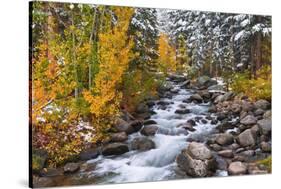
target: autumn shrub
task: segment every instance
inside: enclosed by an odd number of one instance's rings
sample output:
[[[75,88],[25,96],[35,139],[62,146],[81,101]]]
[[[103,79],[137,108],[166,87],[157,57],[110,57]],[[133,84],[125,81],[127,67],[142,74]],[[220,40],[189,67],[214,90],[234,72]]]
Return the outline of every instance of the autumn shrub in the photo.
[[[99,34],[99,72],[95,75],[94,86],[92,89],[83,91],[83,95],[85,99],[90,105],[90,110],[92,119],[92,123],[96,133],[93,142],[95,142],[106,139],[108,131],[115,122],[120,110],[120,103],[122,99],[122,92],[118,90],[118,87],[122,81],[122,75],[126,72],[129,63],[133,56],[131,50],[133,43],[127,34],[131,16],[133,15],[134,10],[131,8],[114,8],[114,13],[116,14],[118,21],[116,25],[111,29]]]
[[[232,90],[238,93],[243,93],[251,99],[254,100],[260,99],[264,99],[271,100],[272,87],[271,82],[271,77],[272,79],[271,72],[271,67],[269,66],[264,66],[259,70],[257,72],[257,77],[255,78],[250,78],[250,73],[248,72],[234,74],[233,78],[232,76],[232,81],[230,85],[231,90]]]
[[[134,111],[137,105],[141,102],[148,97],[156,97],[157,95],[157,91],[156,91],[159,85],[161,84],[162,80],[156,77],[154,73],[150,73],[142,70],[133,70],[135,71],[128,72],[124,75],[123,84],[123,103],[127,110],[132,111]]]
[[[272,156],[270,156],[266,158],[261,160],[257,161],[258,164],[265,166],[267,170],[271,173],[272,169]]]

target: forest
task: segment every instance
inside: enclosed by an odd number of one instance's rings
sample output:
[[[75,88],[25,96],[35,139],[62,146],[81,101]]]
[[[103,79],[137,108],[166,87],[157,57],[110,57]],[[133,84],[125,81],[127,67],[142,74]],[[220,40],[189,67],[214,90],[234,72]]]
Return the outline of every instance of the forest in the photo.
[[[270,16],[212,12],[126,7],[64,3],[42,2],[37,1],[30,4],[30,76],[29,84],[30,88],[29,105],[32,157],[31,167],[34,187],[48,186],[146,181],[186,178],[186,175],[197,177],[271,173],[271,20]],[[199,150],[203,148],[208,166],[203,169],[194,166],[186,154],[194,152],[191,148]],[[219,160],[211,155],[209,151],[216,152],[223,160]]]

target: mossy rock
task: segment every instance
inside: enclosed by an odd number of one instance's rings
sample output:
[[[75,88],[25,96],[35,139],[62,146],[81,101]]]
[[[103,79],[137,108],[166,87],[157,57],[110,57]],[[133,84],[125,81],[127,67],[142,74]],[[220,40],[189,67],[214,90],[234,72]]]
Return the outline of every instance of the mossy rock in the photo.
[[[39,173],[44,167],[46,163],[46,161],[48,157],[48,155],[46,151],[41,149],[34,149],[32,152],[32,169],[33,173]]]
[[[261,160],[257,161],[258,164],[266,167],[266,168],[271,174],[272,168],[272,157],[270,156],[266,158]]]

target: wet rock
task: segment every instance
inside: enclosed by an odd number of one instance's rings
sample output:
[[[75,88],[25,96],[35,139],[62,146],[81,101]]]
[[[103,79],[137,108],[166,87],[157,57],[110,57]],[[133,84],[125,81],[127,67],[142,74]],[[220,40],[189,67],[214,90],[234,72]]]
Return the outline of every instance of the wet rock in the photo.
[[[140,132],[142,132],[140,133],[146,136],[151,136],[155,135],[158,129],[158,126],[156,125],[146,125],[148,126],[144,126]]]
[[[271,127],[272,123],[271,119],[261,119],[263,120],[259,120],[258,123],[257,123],[260,128],[262,134],[265,135],[271,135]]]
[[[221,102],[223,102],[224,95],[219,95],[215,98],[214,103],[217,104]]]
[[[185,99],[181,102],[186,103],[187,103],[187,104],[192,102],[192,99],[191,101],[188,97],[188,99]]]
[[[157,122],[153,120],[146,120],[142,123],[145,125],[157,124]]]
[[[127,134],[125,133],[127,132],[119,132],[117,133],[112,133],[110,136],[111,140],[110,138],[111,142],[123,142],[127,140],[128,138]]]
[[[199,94],[193,94],[195,95],[191,95],[189,99],[192,101],[196,101],[196,102],[200,103],[204,100],[203,99]]]
[[[188,119],[190,120],[187,120],[187,123],[191,124],[192,126],[196,126],[196,122],[192,119]]]
[[[161,105],[166,106],[170,104],[170,102],[168,101],[161,100],[157,102],[157,105]]]
[[[241,162],[237,161],[235,162],[230,163],[229,167],[228,168],[228,174],[231,175],[242,175],[247,173],[247,168],[245,164]]]
[[[207,120],[203,119],[201,119],[201,123],[203,124],[207,124],[209,122]]]
[[[135,120],[131,122],[130,121],[129,126],[133,128],[134,132],[135,132],[139,131],[142,127],[143,126],[143,122],[142,122],[138,120]],[[127,133],[130,134],[132,133]]]
[[[209,175],[213,172],[214,172],[217,165],[215,160],[211,152],[204,144],[195,142],[191,142],[188,147],[187,149],[182,150],[182,152],[177,156],[176,161],[180,169],[184,171],[189,175],[195,177],[204,177]]]
[[[100,153],[99,152],[98,148],[88,148],[90,149],[83,150],[80,152],[79,157],[80,160],[85,161],[92,159],[94,159],[98,157]]]
[[[102,148],[102,153],[104,156],[115,155],[120,155],[125,153],[129,151],[129,149],[127,145],[123,143],[119,143],[115,142],[117,143],[111,143]]]
[[[153,100],[148,100],[150,101],[146,101],[146,105],[150,108],[154,106],[155,105],[155,101]]]
[[[221,150],[223,151],[219,151],[218,154],[219,155],[226,158],[233,158],[234,155],[232,150]]]
[[[256,117],[255,117],[251,115],[248,115],[245,117],[241,120],[240,119],[240,123],[244,124],[245,125],[253,125],[257,123],[257,121]]]
[[[133,140],[131,144],[131,149],[134,150],[146,151],[152,149],[156,148],[155,147],[155,143],[150,139],[145,137],[140,137],[133,139]]]
[[[243,147],[252,146],[254,146],[256,142],[255,139],[256,137],[251,130],[252,129],[248,129],[244,131],[240,134],[239,134],[237,139],[239,144]]]
[[[211,120],[211,124],[215,125],[216,124],[219,122],[214,118]]]
[[[232,135],[228,133],[221,133],[223,134],[218,134],[216,138],[216,143],[217,143],[224,146],[225,145],[229,145],[233,143],[234,141],[233,135]]]
[[[78,163],[67,163],[64,167],[64,173],[73,173],[79,170],[80,166],[80,164]]]
[[[177,109],[175,112],[175,113],[180,114],[187,114],[191,112],[189,109]]]
[[[262,99],[257,101],[254,103],[255,108],[257,109],[261,109],[266,110],[270,107],[270,103],[267,101]]]
[[[201,116],[197,116],[194,118],[196,122],[198,122],[203,118]]]
[[[261,142],[260,145],[260,147],[262,151],[263,152],[268,153],[266,152],[271,152],[271,144],[268,142]]]
[[[178,126],[192,132],[196,130],[193,126],[192,124],[188,123],[185,123],[181,124]]]

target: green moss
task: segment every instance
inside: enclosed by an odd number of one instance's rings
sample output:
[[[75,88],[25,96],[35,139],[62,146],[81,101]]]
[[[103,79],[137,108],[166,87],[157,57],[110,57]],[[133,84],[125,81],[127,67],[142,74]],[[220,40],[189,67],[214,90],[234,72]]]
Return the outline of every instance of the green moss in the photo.
[[[262,160],[259,160],[257,163],[266,167],[269,172],[273,171],[272,170],[272,157],[270,156]]]

